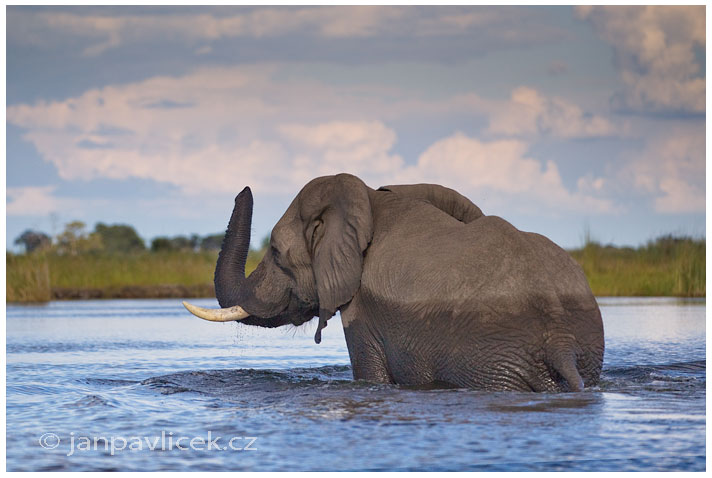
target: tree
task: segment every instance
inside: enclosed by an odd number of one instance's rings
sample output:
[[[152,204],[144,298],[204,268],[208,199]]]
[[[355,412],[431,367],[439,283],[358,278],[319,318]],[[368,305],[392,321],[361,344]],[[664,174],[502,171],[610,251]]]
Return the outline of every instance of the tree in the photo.
[[[95,233],[100,236],[105,251],[112,253],[121,253],[136,252],[145,250],[145,244],[132,226],[119,224],[109,225],[101,223],[97,223],[95,227]]]
[[[155,237],[151,242],[151,251],[154,252],[168,251],[172,250],[172,246],[170,238],[166,237]]]
[[[200,245],[201,250],[210,251],[218,251],[221,249],[222,243],[224,237],[224,233],[219,233],[217,234],[209,235],[202,238]]]
[[[176,236],[171,238],[163,236],[154,238],[151,243],[151,249],[153,252],[166,251],[194,251],[198,246],[200,242],[200,239],[198,235],[194,234],[190,238],[185,236]]]
[[[75,255],[88,252],[97,252],[103,248],[101,237],[97,233],[87,234],[85,230],[86,225],[80,221],[74,221],[65,225],[65,230],[56,237],[57,246],[56,247],[58,253]]]
[[[23,245],[27,254],[47,248],[51,245],[51,238],[46,234],[41,232],[28,229],[15,239],[14,244],[17,245]]]
[[[193,251],[193,244],[190,238],[183,236],[176,236],[170,239],[170,241],[172,250],[181,251]]]

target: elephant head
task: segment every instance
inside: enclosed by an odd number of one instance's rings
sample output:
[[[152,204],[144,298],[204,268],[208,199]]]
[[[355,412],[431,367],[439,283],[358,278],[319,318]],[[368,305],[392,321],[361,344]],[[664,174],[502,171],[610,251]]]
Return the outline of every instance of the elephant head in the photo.
[[[269,246],[263,259],[252,274],[245,278],[245,265],[249,246],[252,209],[252,193],[247,187],[236,197],[234,209],[225,235],[215,271],[215,286],[216,296],[222,309],[205,309],[183,302],[189,311],[201,318],[214,321],[240,321],[245,324],[267,327],[276,327],[288,324],[301,325],[318,315],[319,319],[315,340],[318,344],[321,339],[321,330],[340,307],[350,301],[360,286],[364,254],[373,235],[372,215],[367,186],[359,179],[346,173],[334,176],[316,178],[304,187],[272,230]]]

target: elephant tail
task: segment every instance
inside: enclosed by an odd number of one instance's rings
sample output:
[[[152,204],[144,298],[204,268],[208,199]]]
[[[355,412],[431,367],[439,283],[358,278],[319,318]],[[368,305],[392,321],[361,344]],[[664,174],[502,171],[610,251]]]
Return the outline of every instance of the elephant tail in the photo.
[[[568,383],[569,391],[576,392],[581,392],[584,388],[584,383],[576,367],[577,359],[574,345],[573,336],[571,339],[562,341],[550,342],[547,345],[546,362]]]

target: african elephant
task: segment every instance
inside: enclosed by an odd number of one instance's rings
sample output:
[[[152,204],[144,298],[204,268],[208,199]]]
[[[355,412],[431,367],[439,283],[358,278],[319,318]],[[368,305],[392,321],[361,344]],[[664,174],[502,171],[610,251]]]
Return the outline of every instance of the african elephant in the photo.
[[[498,216],[485,216],[479,208],[456,191],[434,184],[387,186],[374,190],[351,174],[315,178],[304,187],[272,230],[269,248],[256,270],[245,279],[245,264],[250,238],[252,195],[247,187],[237,197],[215,270],[215,293],[222,309],[206,309],[183,303],[192,313],[204,319],[218,321],[239,320],[245,324],[267,327],[302,324],[318,316],[317,344],[328,321],[339,309],[355,380],[411,385],[467,387],[482,390],[579,391],[598,382],[603,360],[604,340],[600,311],[582,270],[562,248],[539,234],[520,231]]]

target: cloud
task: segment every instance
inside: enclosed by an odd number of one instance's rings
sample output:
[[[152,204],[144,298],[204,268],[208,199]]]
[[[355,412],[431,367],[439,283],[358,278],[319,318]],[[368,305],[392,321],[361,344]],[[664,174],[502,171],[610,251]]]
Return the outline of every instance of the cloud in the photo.
[[[664,213],[684,213],[705,212],[705,193],[703,188],[677,178],[674,177],[670,178],[662,178],[659,183],[660,189],[664,195],[655,199],[655,210]]]
[[[705,19],[705,6],[634,6],[628,7],[610,6],[582,7],[577,8],[578,16],[591,22],[598,34],[613,47],[617,66],[626,88],[613,99],[619,108],[640,112],[673,113],[705,113],[706,80],[695,55],[695,48],[705,49],[706,44]]]
[[[530,145],[520,140],[506,140],[484,141],[469,137],[460,132],[432,144],[419,158],[415,166],[405,168],[399,177],[400,182],[432,182],[442,184],[469,193],[472,198],[493,196],[501,201],[504,197],[517,198],[520,210],[540,209],[547,207],[556,212],[564,210],[600,213],[614,211],[615,207],[611,200],[569,191],[564,187],[556,164],[550,160],[544,164],[526,155]]]
[[[521,136],[552,136],[560,138],[574,138],[612,136],[619,133],[610,121],[600,116],[585,113],[579,106],[562,98],[544,96],[535,89],[521,86],[513,90],[508,101],[497,103],[491,103],[488,108],[490,116],[488,132],[494,135]]]
[[[7,108],[7,122],[26,128],[24,138],[32,142],[45,160],[55,165],[60,176],[67,180],[103,178],[122,179],[132,177],[150,179],[175,185],[191,194],[234,192],[236,179],[253,185],[258,191],[294,186],[293,169],[319,163],[321,168],[358,167],[358,171],[379,168],[378,160],[399,161],[385,153],[395,143],[395,133],[372,120],[373,116],[388,116],[419,107],[417,102],[386,107],[377,98],[349,88],[335,88],[305,80],[277,81],[272,79],[275,69],[271,67],[208,69],[180,77],[155,77],[141,82],[87,91],[82,95],[62,101],[15,105]],[[340,122],[328,122],[329,118],[341,118]]]
[[[381,180],[398,172],[405,163],[400,156],[389,153],[396,141],[396,133],[379,121],[367,121],[353,122],[333,121],[314,125],[306,125],[296,124],[284,125],[279,128],[284,137],[292,144],[295,155],[292,164],[298,182],[305,183],[316,176],[348,172],[359,176],[367,182]]]
[[[9,216],[46,216],[51,213],[59,211],[64,211],[77,208],[82,202],[76,199],[56,197],[53,194],[56,188],[55,186],[46,186],[36,187],[8,187],[6,191],[7,195],[6,214]]]
[[[633,185],[637,190],[652,196],[655,211],[662,213],[692,213],[705,211],[705,174],[706,170],[705,155],[705,138],[703,128],[676,128],[666,134],[656,137],[639,153],[635,156],[629,166],[624,169],[623,175],[628,183]]]
[[[411,37],[432,38],[485,33],[489,41],[503,45],[528,44],[560,37],[562,32],[550,26],[538,24],[531,12],[505,7],[440,7],[360,6],[322,6],[318,7],[232,7],[216,9],[205,7],[202,13],[183,13],[180,8],[165,9],[165,13],[137,13],[136,9],[115,9],[106,14],[96,13],[102,10],[93,9],[80,13],[75,10],[60,9],[33,11],[16,8],[9,10],[8,17],[11,24],[22,24],[23,28],[10,30],[10,38],[26,43],[35,43],[54,34],[63,34],[91,42],[81,50],[84,56],[96,56],[124,44],[151,41],[167,41],[201,45],[200,51],[206,52],[204,44],[218,40],[246,38],[263,39],[293,35],[332,40],[338,39],[395,38]],[[28,32],[43,32],[39,37]]]
[[[606,187],[608,182],[606,178],[600,177],[594,177],[593,175],[589,174],[578,179],[577,184],[578,190],[584,193],[599,193],[603,191]]]
[[[401,157],[390,153],[396,141],[395,132],[380,122],[330,122],[312,126],[286,125],[280,128],[284,136],[305,152],[296,156],[290,167],[303,184],[315,176],[347,172],[357,175],[373,186],[388,183],[440,183],[476,197],[496,194],[502,202],[515,196],[529,198],[524,210],[533,204],[554,207],[558,210],[584,210],[597,213],[613,211],[614,205],[610,200],[598,198],[577,192],[572,194],[564,187],[555,163],[549,161],[543,166],[539,161],[525,156],[530,145],[520,140],[483,141],[458,133],[438,141],[421,154],[415,165],[407,166]]]
[[[56,167],[61,179],[75,180],[143,178],[177,186],[182,193],[194,196],[234,194],[243,184],[250,184],[256,192],[278,195],[295,193],[312,177],[346,171],[358,175],[374,186],[399,182],[439,182],[473,192],[488,191],[501,198],[516,196],[519,202],[542,204],[555,208],[604,212],[614,209],[611,202],[581,191],[569,192],[563,184],[555,162],[542,163],[526,155],[532,140],[541,135],[572,137],[610,133],[611,126],[599,117],[587,115],[566,100],[545,97],[531,88],[516,89],[508,101],[486,101],[471,93],[429,102],[405,90],[394,99],[390,91],[372,87],[336,86],[294,78],[285,81],[279,67],[269,66],[207,69],[178,77],[154,77],[140,82],[96,89],[66,100],[7,106],[7,122],[26,128],[24,138],[32,142],[42,157]],[[458,134],[435,142],[411,165],[393,151],[398,139],[388,120],[420,118],[429,122],[455,114],[472,114],[490,117],[489,142]],[[519,136],[519,140],[492,138],[496,136]]]

